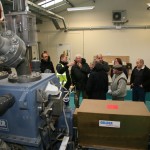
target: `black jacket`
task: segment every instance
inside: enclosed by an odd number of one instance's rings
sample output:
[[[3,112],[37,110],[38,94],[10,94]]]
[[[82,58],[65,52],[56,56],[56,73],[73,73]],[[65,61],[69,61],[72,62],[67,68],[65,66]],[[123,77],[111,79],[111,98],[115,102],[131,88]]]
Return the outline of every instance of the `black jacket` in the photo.
[[[42,59],[41,60],[41,64],[40,69],[41,67],[41,72],[44,73],[46,69],[47,69],[51,71],[51,73],[55,73],[55,72],[52,61],[48,60],[49,61],[46,61]]]
[[[104,71],[107,72],[109,72],[110,68],[107,62],[103,61],[101,63]]]
[[[90,72],[90,68],[88,64],[87,64],[85,59],[83,57],[82,60],[82,68],[80,68],[76,63],[73,67],[72,65],[71,74],[71,76],[73,84],[75,85],[77,90],[85,90],[86,85],[88,77],[88,75]]]
[[[150,70],[146,65],[143,72],[142,81],[143,88],[144,88],[146,92],[150,92]],[[132,72],[130,82],[130,84],[134,84],[135,75],[134,71],[135,73],[135,69],[138,67],[135,67]]]
[[[65,72],[66,74],[67,81],[66,84],[64,86],[66,89],[69,89],[70,86],[71,84],[71,78],[69,73],[69,67],[67,66],[68,63],[66,63],[61,61],[59,62],[59,64],[57,64],[56,69],[59,74],[63,74]],[[63,64],[61,65],[61,64]],[[62,65],[64,65],[62,66]]]
[[[106,71],[104,71],[102,64],[98,63],[97,63],[93,69],[93,70],[89,77],[86,87],[86,91],[89,99],[106,99],[106,94],[108,90],[108,73],[107,75]]]

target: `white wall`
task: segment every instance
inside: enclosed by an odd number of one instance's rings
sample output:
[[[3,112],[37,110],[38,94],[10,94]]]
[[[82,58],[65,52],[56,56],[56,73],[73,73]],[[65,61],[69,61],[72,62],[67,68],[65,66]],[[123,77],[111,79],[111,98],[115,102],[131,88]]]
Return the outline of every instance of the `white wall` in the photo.
[[[142,58],[145,60],[145,64],[150,67],[149,55],[150,47],[150,29],[145,29],[111,30],[106,30],[72,31],[66,32],[60,31],[56,31],[52,23],[49,21],[43,24],[38,26],[38,28],[40,31],[38,34],[38,38],[42,45],[42,49],[48,51],[55,66],[58,63],[56,58],[57,54],[57,48],[58,44],[70,44],[72,52],[72,61],[74,58],[75,54],[81,53],[86,58],[88,62],[92,61],[93,56],[101,52],[104,55],[115,55],[130,56],[130,61],[134,65],[137,58]],[[112,21],[112,10],[127,10],[127,14],[129,22],[124,26],[131,26],[131,25],[135,26],[150,25],[150,11],[147,11],[147,7],[146,4],[147,0],[97,0],[95,5],[95,9],[91,11],[82,12],[65,12],[61,14],[65,19],[68,27],[94,27],[103,26],[108,27],[113,26]],[[61,26],[63,26],[60,21]]]

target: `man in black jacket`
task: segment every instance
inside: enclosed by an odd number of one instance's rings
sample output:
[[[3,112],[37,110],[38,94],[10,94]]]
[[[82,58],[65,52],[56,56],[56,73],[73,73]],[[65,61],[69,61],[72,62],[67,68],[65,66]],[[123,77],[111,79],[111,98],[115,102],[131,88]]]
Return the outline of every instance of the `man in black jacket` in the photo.
[[[96,63],[94,69],[93,67],[92,73],[91,73],[87,82],[86,89],[87,94],[89,99],[97,99],[106,100],[106,94],[108,90],[108,74],[107,74],[105,70],[104,72],[103,65],[101,63]]]
[[[109,72],[110,68],[107,62],[103,60],[103,56],[104,55],[100,54],[96,56],[96,60],[94,61],[101,63],[103,67],[104,71]]]
[[[81,92],[84,99],[85,97],[86,99],[85,87],[86,89],[86,84],[88,79],[88,75],[90,72],[90,68],[88,64],[87,64],[85,59],[80,56],[82,55],[76,55],[75,62],[75,63],[72,67],[71,71],[71,75],[73,84],[74,85],[76,86],[76,90],[77,98],[75,100],[75,104],[78,109],[79,105],[79,99]]]
[[[71,84],[71,78],[69,72],[69,66],[70,68],[73,64],[74,66],[74,62],[68,63],[67,56],[65,54],[61,54],[60,56],[60,60],[59,64],[57,64],[56,68],[57,72],[57,76],[59,77],[61,83],[65,85],[63,86],[68,90]]]
[[[48,59],[50,58],[48,54],[46,53],[42,53],[41,57],[42,55],[41,63],[41,67],[40,65],[41,69],[41,72],[44,73],[44,72],[55,73],[55,72],[52,61]]]
[[[136,63],[136,67],[133,70],[131,76],[130,85],[131,83],[132,93],[132,97],[133,101],[144,101],[145,103],[145,98],[146,92],[150,92],[150,69],[145,65],[144,64],[144,60],[142,59],[137,59]]]

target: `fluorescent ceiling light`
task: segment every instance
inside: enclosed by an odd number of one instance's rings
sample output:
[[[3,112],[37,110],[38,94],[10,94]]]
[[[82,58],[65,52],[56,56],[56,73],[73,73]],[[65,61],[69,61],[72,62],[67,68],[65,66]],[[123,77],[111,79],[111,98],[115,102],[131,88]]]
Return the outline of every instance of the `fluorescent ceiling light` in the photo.
[[[78,11],[89,10],[94,9],[95,6],[88,6],[84,7],[77,7],[67,8],[67,11]]]
[[[46,8],[50,6],[54,5],[63,1],[64,0],[47,0],[43,1],[37,4],[44,8]]]
[[[148,7],[150,7],[150,3],[147,3]]]

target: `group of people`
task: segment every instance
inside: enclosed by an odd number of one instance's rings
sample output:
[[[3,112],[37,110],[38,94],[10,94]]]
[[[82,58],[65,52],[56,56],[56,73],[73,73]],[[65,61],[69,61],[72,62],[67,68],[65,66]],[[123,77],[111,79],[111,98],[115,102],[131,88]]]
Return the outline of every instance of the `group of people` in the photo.
[[[83,98],[94,99],[100,99],[105,100],[106,98],[107,93],[112,96],[112,100],[124,100],[127,90],[126,86],[127,86],[128,75],[126,67],[124,67],[121,59],[117,57],[114,61],[114,65],[111,69],[109,65],[105,60],[104,62],[102,54],[94,56],[92,64],[88,65],[88,64],[84,58],[79,54],[75,56],[75,58],[74,62],[68,63],[67,57],[64,53],[60,55],[60,60],[56,67],[56,75],[59,77],[60,81],[61,84],[68,90],[70,87],[72,85],[76,87],[76,91],[77,99],[75,99],[75,106],[79,108],[79,99],[81,92]],[[137,59],[135,68],[133,70],[131,74],[130,84],[132,89],[132,100],[135,101],[144,101],[145,103],[145,98],[146,92],[150,92],[150,69],[144,64],[144,60],[142,59]],[[50,70],[49,72],[55,73],[55,71],[53,65],[47,52],[46,51],[42,53],[41,58],[42,56],[41,65],[41,72],[46,72],[47,69]],[[109,80],[108,75],[109,73],[112,78],[112,82],[110,84],[110,89],[109,86]],[[69,68],[70,66],[71,70],[70,72]]]

